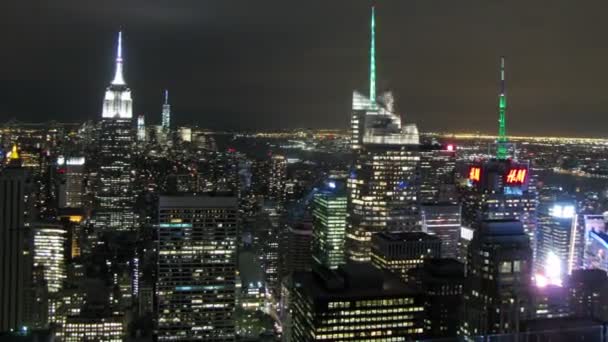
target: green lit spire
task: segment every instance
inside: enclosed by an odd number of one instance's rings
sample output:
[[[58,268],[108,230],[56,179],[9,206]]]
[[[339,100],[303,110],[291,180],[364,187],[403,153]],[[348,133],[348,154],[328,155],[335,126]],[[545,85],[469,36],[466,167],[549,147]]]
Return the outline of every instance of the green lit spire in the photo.
[[[376,71],[375,48],[375,6],[372,6],[370,31],[371,29],[370,60],[370,93],[369,98],[372,105],[374,108],[376,105]]]
[[[508,142],[506,134],[506,114],[507,104],[505,84],[505,58],[501,56],[500,61],[500,74],[501,90],[499,96],[499,127],[497,143],[497,151],[496,158],[502,160],[507,159],[508,155],[508,149],[507,144]]]

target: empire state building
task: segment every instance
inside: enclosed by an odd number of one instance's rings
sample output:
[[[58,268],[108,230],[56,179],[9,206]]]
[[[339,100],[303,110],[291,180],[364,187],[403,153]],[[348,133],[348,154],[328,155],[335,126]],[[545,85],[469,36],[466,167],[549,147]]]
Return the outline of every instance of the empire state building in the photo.
[[[107,88],[103,104],[102,118],[128,119],[132,119],[132,102],[131,91],[127,86],[124,79],[123,74],[122,43],[122,32],[119,32],[117,50],[115,74],[114,78],[109,87]]]
[[[132,116],[133,104],[130,90],[127,86],[123,76],[122,39],[122,32],[119,31],[116,58],[116,66],[114,78],[106,90],[104,98],[99,132],[98,159],[98,175],[95,192],[95,209],[93,217],[95,228],[99,230],[131,230],[135,228],[136,217],[134,211],[135,194],[133,186],[135,176],[132,163],[134,155],[135,131]]]

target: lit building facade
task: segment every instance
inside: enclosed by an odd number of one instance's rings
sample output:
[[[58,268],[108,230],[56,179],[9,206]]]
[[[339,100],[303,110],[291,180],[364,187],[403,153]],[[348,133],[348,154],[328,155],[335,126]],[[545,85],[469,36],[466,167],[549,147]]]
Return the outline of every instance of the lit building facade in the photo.
[[[413,230],[418,222],[418,209],[416,203],[416,176],[419,159],[419,136],[417,127],[413,124],[402,125],[401,115],[395,112],[394,101],[391,93],[386,93],[380,97],[376,96],[375,43],[375,13],[372,7],[370,62],[370,94],[368,98],[355,91],[353,95],[353,114],[351,126],[351,146],[355,153],[355,162],[347,182],[348,194],[348,213],[346,243],[347,255],[350,260],[362,262],[370,260],[370,249],[371,237],[373,233],[385,231],[404,231]]]
[[[63,283],[66,278],[66,261],[65,259],[67,243],[67,232],[61,225],[43,224],[37,224],[32,227],[32,235],[33,267],[42,267],[44,280],[46,284],[49,293],[58,293],[63,287]]]
[[[16,146],[8,159],[8,165],[0,171],[0,226],[0,272],[0,331],[20,331],[27,322],[26,305],[26,295],[29,284],[28,280],[31,275],[31,269],[28,256],[23,252],[28,250],[26,238],[26,227],[31,219],[30,215],[32,190],[32,183],[29,172],[23,167]]]
[[[534,187],[530,186],[531,180],[529,163],[509,160],[491,160],[481,163],[474,163],[468,166],[467,175],[468,186],[462,192],[462,216],[463,226],[476,230],[481,222],[485,220],[519,220],[523,225],[524,230],[529,237],[533,247],[535,246],[535,231],[537,223],[537,211],[538,195]]]
[[[542,203],[539,210],[538,225],[536,232],[536,253],[535,264],[536,276],[540,278],[545,278],[547,282],[557,285],[561,285],[564,276],[571,273],[576,263],[582,256],[582,249],[579,254],[575,247],[579,245],[577,242],[577,220],[576,203],[572,201],[559,201],[555,202]]]
[[[608,271],[608,238],[605,219],[603,215],[583,215],[582,222],[584,229],[584,234],[583,238],[584,244],[584,248],[583,268],[587,269],[596,268],[604,269]]]
[[[85,157],[59,157],[57,161],[57,171],[59,174],[62,182],[58,188],[59,189],[58,200],[60,208],[82,208],[84,204],[85,192]]]
[[[437,259],[441,257],[441,241],[438,237],[420,232],[383,232],[372,235],[371,261],[378,268],[391,271],[405,280],[408,280],[408,271],[422,265],[426,259]]]
[[[520,321],[527,316],[526,311],[530,304],[529,291],[531,285],[532,269],[532,251],[528,237],[519,221],[502,220],[504,221],[485,221],[481,223],[468,248],[464,294],[464,308],[461,329],[461,334],[466,337],[482,335],[511,333],[518,332]]]
[[[106,97],[104,101],[102,117],[99,130],[99,165],[95,195],[95,209],[93,223],[97,229],[120,230],[130,230],[134,228],[135,222],[135,215],[133,209],[135,198],[133,186],[135,176],[132,165],[133,151],[135,140],[135,133],[132,120],[132,102],[130,90],[126,86],[122,72],[122,33],[119,33],[116,63],[116,73],[114,79],[106,91]]]
[[[123,316],[102,317],[102,318],[95,317],[89,318],[90,317],[70,316],[66,320],[63,330],[63,337],[62,341],[69,342],[91,341],[108,342],[120,342],[124,340],[126,331]]]
[[[291,341],[303,342],[314,341],[351,341],[355,340],[378,341],[395,341],[418,340],[424,333],[423,325],[424,304],[421,296],[416,294],[394,275],[385,273],[368,264],[352,265],[347,264],[332,272],[323,276],[317,276],[311,272],[294,274],[294,291],[291,297],[292,316]]]
[[[434,144],[430,145],[422,145],[420,149],[420,158],[417,201],[422,204],[445,203],[452,203],[456,204],[458,201],[455,180],[456,152],[456,146],[453,144]]]
[[[140,114],[137,118],[137,141],[141,143],[146,141],[146,135],[145,116]]]
[[[159,200],[158,255],[157,305],[158,321],[158,339],[162,341],[169,340],[196,340],[233,341],[235,333],[234,319],[236,274],[236,247],[238,218],[237,199],[233,197],[211,196],[161,196]]]
[[[344,251],[345,243],[346,224],[347,210],[347,198],[345,190],[345,184],[331,179],[327,184],[325,189],[314,195],[312,208],[313,214],[313,229],[312,256],[316,264],[332,269],[336,269],[340,265],[345,263],[345,255]]]
[[[164,102],[162,108],[161,121],[161,125],[162,129],[166,132],[170,132],[171,122],[171,107],[169,103],[169,95],[168,90],[164,90]]]
[[[423,231],[429,234],[434,235],[440,238],[442,244],[441,251],[442,258],[458,258],[459,254],[459,241],[461,234],[461,229],[462,225],[461,218],[461,208],[460,204],[443,203],[445,204],[421,204],[420,211]]]
[[[285,187],[287,175],[287,159],[282,155],[276,154],[271,157],[270,162],[270,166],[268,184],[268,197],[272,200],[276,201],[277,203],[282,204],[285,198]]]

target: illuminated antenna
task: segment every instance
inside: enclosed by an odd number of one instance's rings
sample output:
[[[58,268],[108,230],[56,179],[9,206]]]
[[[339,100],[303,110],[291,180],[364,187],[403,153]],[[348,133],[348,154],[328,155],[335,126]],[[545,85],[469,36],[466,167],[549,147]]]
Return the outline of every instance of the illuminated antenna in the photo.
[[[122,47],[122,31],[119,31],[118,35],[118,39],[116,57],[116,65],[115,76],[111,84],[114,85],[125,85],[125,82],[123,76],[123,70]]]
[[[506,117],[507,101],[506,96],[505,73],[505,60],[504,56],[501,56],[500,61],[500,83],[499,106],[499,126],[497,144],[497,151],[496,155],[497,159],[502,160],[507,159],[508,155],[508,148],[507,146],[508,142],[506,134]]]
[[[375,6],[372,6],[371,19],[370,32],[371,30],[370,55],[370,92],[369,99],[374,109],[376,105],[376,70],[375,47]]]

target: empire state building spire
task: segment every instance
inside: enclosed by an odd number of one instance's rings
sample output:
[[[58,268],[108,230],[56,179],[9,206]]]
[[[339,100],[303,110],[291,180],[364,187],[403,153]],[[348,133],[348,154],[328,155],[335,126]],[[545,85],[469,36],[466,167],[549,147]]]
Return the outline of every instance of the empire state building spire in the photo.
[[[113,80],[111,84],[114,85],[124,85],[126,84],[124,80],[123,74],[123,70],[122,47],[122,31],[119,31],[118,35],[118,39],[116,59],[116,64],[115,75]]]
[[[118,32],[118,37],[116,57],[116,66],[115,75],[110,85],[106,89],[102,112],[102,118],[113,119],[131,119],[133,110],[133,100],[131,95],[131,91],[126,85],[123,74],[122,43],[122,32]]]

